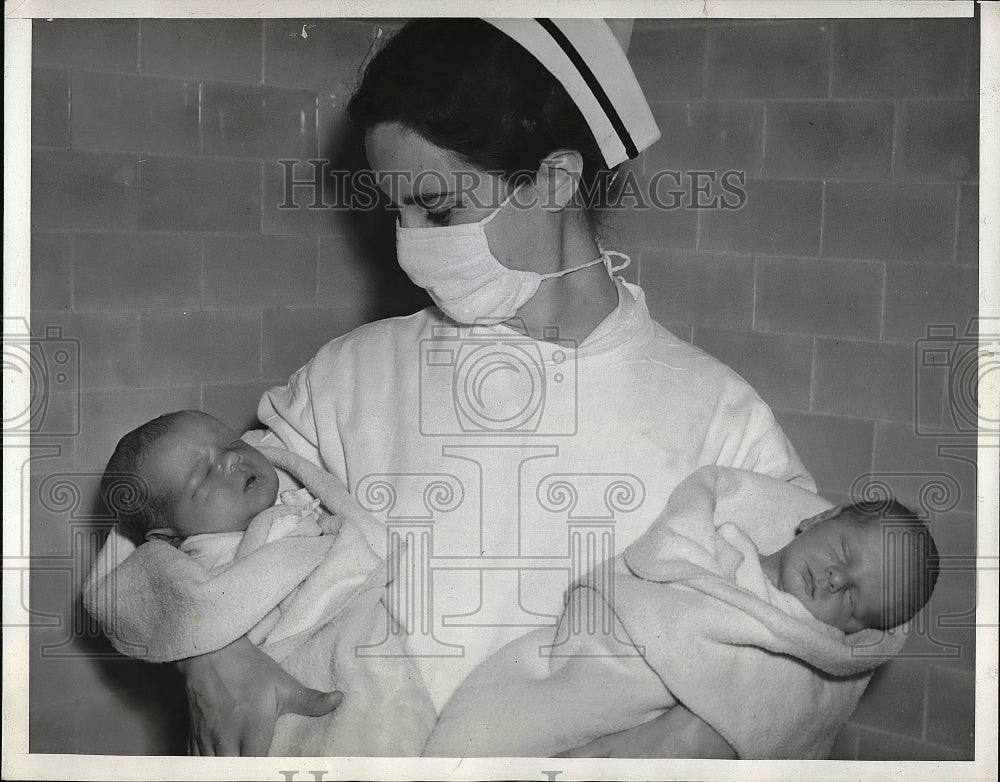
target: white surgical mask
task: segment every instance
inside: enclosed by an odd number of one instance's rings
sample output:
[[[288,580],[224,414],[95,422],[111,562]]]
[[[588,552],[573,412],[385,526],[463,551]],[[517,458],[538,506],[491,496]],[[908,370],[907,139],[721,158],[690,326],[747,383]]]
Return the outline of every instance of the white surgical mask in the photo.
[[[627,264],[611,268],[609,255],[616,254],[603,251],[600,257],[575,267],[548,274],[512,269],[503,265],[491,252],[484,228],[510,202],[522,186],[518,186],[493,212],[478,222],[438,227],[402,227],[397,221],[396,242],[398,263],[415,284],[426,290],[440,309],[453,320],[465,324],[476,323],[490,325],[509,320],[534,295],[543,280],[558,277],[603,262],[608,266],[609,272],[617,271]]]

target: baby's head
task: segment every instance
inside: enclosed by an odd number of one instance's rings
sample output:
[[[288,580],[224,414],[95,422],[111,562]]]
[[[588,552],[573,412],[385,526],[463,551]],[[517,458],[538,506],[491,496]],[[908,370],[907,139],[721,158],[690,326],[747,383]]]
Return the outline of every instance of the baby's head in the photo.
[[[254,516],[275,503],[278,486],[277,474],[267,458],[249,445],[218,419],[198,411],[187,410],[166,414],[144,424],[122,437],[109,462],[102,480],[102,496],[118,517],[119,530],[137,545],[154,538],[172,540],[202,533],[244,531]]]
[[[776,587],[795,596],[820,621],[851,634],[866,628],[889,629],[908,621],[928,600],[938,577],[938,551],[929,530],[916,514],[894,500],[837,507],[801,522],[792,541],[778,551],[761,559],[765,572]]]

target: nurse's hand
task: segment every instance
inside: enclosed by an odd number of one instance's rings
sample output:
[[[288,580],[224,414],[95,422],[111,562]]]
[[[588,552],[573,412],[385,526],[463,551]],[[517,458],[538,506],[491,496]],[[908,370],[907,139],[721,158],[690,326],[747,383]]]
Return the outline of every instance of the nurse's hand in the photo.
[[[304,687],[247,639],[243,638],[215,652],[179,661],[178,666],[185,679],[192,736],[189,744],[193,755],[265,756],[270,748],[277,717],[290,712],[310,716],[323,716],[339,706],[343,699],[341,691],[326,693]]]
[[[736,759],[737,755],[728,742],[708,724],[678,703],[663,715],[633,728],[601,737],[585,745],[560,753],[555,757],[669,758],[705,758]]]

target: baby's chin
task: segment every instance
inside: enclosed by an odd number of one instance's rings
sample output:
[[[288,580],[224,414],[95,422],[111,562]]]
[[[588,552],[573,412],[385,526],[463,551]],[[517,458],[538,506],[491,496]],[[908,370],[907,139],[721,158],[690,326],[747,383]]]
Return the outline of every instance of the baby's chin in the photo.
[[[812,611],[809,605],[804,603],[808,611],[820,622],[828,626],[836,629],[842,632],[846,635],[850,635],[864,629],[864,627],[842,626],[842,623],[837,621],[832,621],[817,614]]]
[[[263,478],[258,478],[257,485],[250,489],[246,498],[247,504],[244,505],[251,519],[259,513],[261,513],[271,507],[278,499],[278,482],[276,477],[274,481],[270,482]]]
[[[273,476],[266,485],[262,487],[262,499],[264,503],[263,509],[274,505],[277,500],[278,494],[278,479],[276,474],[273,474]]]
[[[274,505],[277,499],[279,484],[277,474],[273,471],[267,474],[261,475],[255,477],[256,483],[250,490],[254,496],[254,515]]]

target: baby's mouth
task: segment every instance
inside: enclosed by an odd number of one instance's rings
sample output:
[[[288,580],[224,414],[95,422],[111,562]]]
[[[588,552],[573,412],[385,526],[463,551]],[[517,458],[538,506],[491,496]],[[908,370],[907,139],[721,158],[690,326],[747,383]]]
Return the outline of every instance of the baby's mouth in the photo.
[[[257,479],[255,475],[251,474],[246,478],[244,486],[244,491],[249,491],[255,484]]]
[[[806,579],[806,586],[810,599],[815,598],[815,579],[808,565],[805,565]]]

